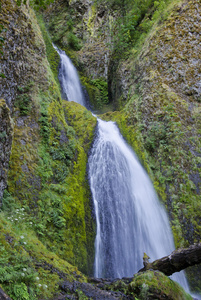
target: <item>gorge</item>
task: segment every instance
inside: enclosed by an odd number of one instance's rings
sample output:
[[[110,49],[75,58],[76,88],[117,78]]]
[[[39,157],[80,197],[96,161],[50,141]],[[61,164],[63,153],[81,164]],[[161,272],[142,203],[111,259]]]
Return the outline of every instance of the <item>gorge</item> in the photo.
[[[96,230],[95,251],[94,276],[98,278],[115,278],[130,277],[142,267],[142,254],[145,252],[149,254],[152,261],[171,253],[174,249],[174,244],[169,224],[168,218],[164,209],[160,203],[148,176],[141,166],[137,158],[124,140],[114,122],[108,122],[98,119],[96,138],[93,144],[89,158],[89,177],[90,187],[92,194],[96,218]],[[62,92],[66,97],[66,101],[74,101],[84,106],[85,99],[77,72],[71,61],[65,53],[56,48],[61,60],[59,71],[59,75]],[[181,284],[186,291],[189,292],[188,284],[183,272],[173,275],[174,280]]]
[[[169,255],[174,248],[179,249],[200,242],[201,182],[200,165],[201,132],[200,105],[200,6],[198,0],[189,1],[181,0],[138,1],[98,0],[92,2],[88,0],[23,1],[8,0],[0,2],[1,25],[0,30],[0,45],[2,53],[0,60],[0,147],[1,151],[0,166],[0,297],[16,300],[55,299],[162,299],[192,299],[179,285],[157,270],[148,270],[135,274],[142,266],[143,252],[151,257],[151,261],[164,255]],[[192,293],[201,293],[201,270],[199,264],[184,270]],[[60,56],[69,65],[65,52],[76,67],[70,66],[70,77],[61,70]],[[65,93],[60,90],[62,79],[71,79]],[[82,88],[77,81],[75,95],[71,86],[78,72]],[[104,207],[107,217],[117,223],[112,225],[102,213]],[[98,118],[90,113],[84,106],[95,112]],[[73,101],[66,101],[70,91]],[[56,51],[52,43],[62,50]],[[186,283],[181,279],[180,283],[185,287]],[[107,235],[101,230],[105,226]],[[90,276],[107,277],[102,279]],[[113,203],[121,205],[113,207]],[[140,179],[145,183],[146,190]],[[128,276],[121,279],[114,278]]]

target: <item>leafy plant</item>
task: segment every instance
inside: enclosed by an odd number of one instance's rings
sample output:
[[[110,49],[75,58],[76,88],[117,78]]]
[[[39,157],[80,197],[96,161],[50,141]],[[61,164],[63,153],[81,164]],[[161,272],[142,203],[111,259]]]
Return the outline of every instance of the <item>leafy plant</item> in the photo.
[[[94,79],[90,81],[90,83],[98,88],[100,92],[100,105],[107,104],[108,104],[108,83],[102,78],[97,78],[99,79]]]
[[[153,151],[158,147],[160,143],[164,143],[163,144],[167,142],[166,128],[163,122],[156,121],[151,124],[145,140],[145,148],[151,152],[155,152]]]
[[[36,282],[37,274],[33,268],[30,260],[26,258],[21,256],[22,248],[17,240],[13,246],[13,250],[8,251],[6,247],[0,244],[1,248],[0,261],[0,282],[5,290],[13,300],[32,300],[36,299],[36,290],[37,292]],[[28,290],[32,290],[35,289],[35,292],[30,295]]]
[[[41,116],[39,120],[41,126],[40,127],[40,132],[45,141],[48,141],[50,132],[50,127],[48,113],[46,111],[42,111],[41,114]]]
[[[11,210],[15,209],[15,200],[7,190],[4,190],[4,192],[2,202],[2,210],[7,211],[13,211]]]
[[[18,94],[15,101],[15,107],[17,107],[19,109],[20,113],[20,115],[25,116],[26,114],[27,116],[30,111],[32,107],[31,104],[31,97],[29,92],[34,84],[35,83],[31,82],[26,86],[22,86],[18,87]]]
[[[69,46],[70,46],[70,48],[76,51],[79,51],[80,50],[82,46],[81,46],[79,38],[72,32],[70,31],[68,34],[67,38]]]

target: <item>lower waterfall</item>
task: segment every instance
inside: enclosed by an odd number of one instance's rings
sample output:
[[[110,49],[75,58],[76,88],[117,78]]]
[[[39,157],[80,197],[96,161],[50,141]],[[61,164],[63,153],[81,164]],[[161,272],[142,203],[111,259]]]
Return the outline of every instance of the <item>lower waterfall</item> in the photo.
[[[132,276],[143,266],[142,262],[144,252],[150,256],[151,261],[170,254],[174,249],[174,243],[167,215],[164,208],[160,203],[155,192],[152,184],[146,172],[142,167],[133,151],[124,140],[114,122],[106,122],[98,119],[97,135],[92,148],[88,163],[89,167],[89,180],[94,203],[96,218],[97,229],[95,245],[94,277],[100,277],[121,278],[127,276]],[[54,46],[60,56],[61,60],[59,72],[59,78],[64,99],[79,103],[85,106],[85,101],[78,75],[76,70],[72,63],[65,53]],[[188,284],[183,272],[173,274],[172,278],[183,286],[188,293],[189,291]]]
[[[95,210],[97,226],[97,231],[95,243],[95,252],[94,277],[102,277],[119,278],[131,276],[143,267],[143,256],[144,252],[150,256],[151,261],[170,254],[174,249],[174,243],[167,215],[164,208],[160,203],[155,192],[152,184],[147,174],[139,162],[132,149],[127,145],[114,122],[106,122],[98,119],[98,132],[89,159],[89,177]],[[173,279],[179,282],[188,292],[188,285],[184,273],[182,272],[173,275]]]

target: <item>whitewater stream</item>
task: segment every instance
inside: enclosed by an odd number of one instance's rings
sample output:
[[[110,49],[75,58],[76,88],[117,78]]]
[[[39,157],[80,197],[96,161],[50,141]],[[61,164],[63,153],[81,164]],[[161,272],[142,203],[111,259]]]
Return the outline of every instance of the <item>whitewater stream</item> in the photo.
[[[59,49],[54,45],[53,45],[55,49],[58,53],[60,57],[59,77],[59,81],[61,86],[61,90],[63,99],[76,102],[84,106],[86,106],[85,98],[82,89],[77,71],[70,59],[65,53],[66,52]]]
[[[147,174],[141,165],[134,152],[122,137],[117,126],[114,122],[108,122],[98,119],[97,134],[90,155],[88,162],[89,168],[89,179],[95,210],[97,230],[96,234],[95,247],[94,277],[116,278],[129,277],[143,267],[143,256],[144,252],[150,256],[150,261],[157,259],[170,254],[174,249],[174,243],[167,215],[164,208],[160,203],[155,192],[152,184]],[[59,77],[63,95],[66,100],[77,102],[85,106],[85,99],[76,69],[64,52],[56,48],[61,58]],[[189,292],[188,284],[183,272],[173,274],[172,278],[179,283]]]

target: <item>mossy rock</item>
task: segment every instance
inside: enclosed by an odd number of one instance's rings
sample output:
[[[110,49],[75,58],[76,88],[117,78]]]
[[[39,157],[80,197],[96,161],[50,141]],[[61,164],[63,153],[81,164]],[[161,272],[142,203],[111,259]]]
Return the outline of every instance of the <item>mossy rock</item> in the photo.
[[[66,120],[66,121],[69,125],[73,127],[81,145],[83,146],[86,152],[88,151],[92,143],[93,139],[94,131],[96,126],[97,120],[92,114],[91,112],[86,109],[86,108],[79,104],[74,102],[69,102],[64,100],[63,103],[63,107]]]
[[[162,273],[157,271],[145,271],[147,272],[136,274],[133,279],[133,280],[128,286],[128,294],[135,295],[136,298],[140,300],[148,299],[159,299],[184,300],[188,300],[192,299],[192,297],[184,291],[182,287],[177,283],[173,281]]]

